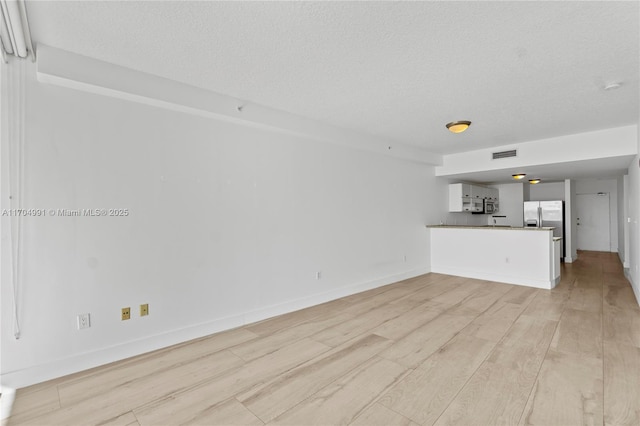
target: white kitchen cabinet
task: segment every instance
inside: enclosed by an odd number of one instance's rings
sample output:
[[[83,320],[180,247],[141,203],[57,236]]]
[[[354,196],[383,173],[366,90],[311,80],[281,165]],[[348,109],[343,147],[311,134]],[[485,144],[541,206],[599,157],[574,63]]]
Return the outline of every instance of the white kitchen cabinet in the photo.
[[[486,188],[481,186],[471,185],[471,197],[475,199],[484,199],[486,196]]]
[[[499,199],[499,190],[496,188],[487,188],[489,192],[489,197],[488,199],[492,200],[496,203]]]
[[[487,189],[485,188],[463,183],[449,184],[449,212],[475,212],[482,211],[483,206],[482,203],[486,193],[480,188]]]

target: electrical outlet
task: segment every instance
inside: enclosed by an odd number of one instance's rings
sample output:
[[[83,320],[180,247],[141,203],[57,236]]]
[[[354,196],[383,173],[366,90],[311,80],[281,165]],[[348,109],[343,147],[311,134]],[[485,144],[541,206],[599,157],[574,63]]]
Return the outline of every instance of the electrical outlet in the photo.
[[[320,280],[322,277],[322,273],[323,272],[319,271],[317,272],[316,273],[316,280]]]
[[[127,308],[122,308],[122,320],[129,320],[130,318],[130,307],[125,307]]]
[[[140,307],[140,316],[145,316],[149,315],[149,305],[147,304],[141,304]]]
[[[77,326],[78,330],[88,328],[91,326],[90,321],[90,316],[89,312],[84,314],[79,314],[77,317]]]

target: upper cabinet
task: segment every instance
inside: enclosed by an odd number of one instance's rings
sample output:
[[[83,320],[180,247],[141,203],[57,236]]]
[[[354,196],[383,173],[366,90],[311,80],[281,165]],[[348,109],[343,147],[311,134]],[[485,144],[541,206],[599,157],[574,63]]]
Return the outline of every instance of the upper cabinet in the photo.
[[[490,199],[497,202],[499,199],[499,190],[496,188],[487,188],[489,192],[489,199]]]
[[[498,200],[498,189],[463,183],[449,184],[449,212],[482,212],[484,209],[484,201],[485,199],[497,202]]]

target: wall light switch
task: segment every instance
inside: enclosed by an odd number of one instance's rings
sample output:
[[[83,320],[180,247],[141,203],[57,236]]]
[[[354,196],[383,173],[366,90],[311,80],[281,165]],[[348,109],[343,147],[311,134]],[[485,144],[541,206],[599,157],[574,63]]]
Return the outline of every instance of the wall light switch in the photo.
[[[141,304],[140,307],[140,316],[145,316],[149,315],[149,305],[147,304]]]

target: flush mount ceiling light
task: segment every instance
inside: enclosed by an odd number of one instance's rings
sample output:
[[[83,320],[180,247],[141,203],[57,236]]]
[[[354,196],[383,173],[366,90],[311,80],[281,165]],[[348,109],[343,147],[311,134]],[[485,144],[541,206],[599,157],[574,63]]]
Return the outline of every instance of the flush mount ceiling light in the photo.
[[[526,174],[522,173],[518,173],[520,174],[514,174],[512,175],[513,179],[518,180],[520,180],[526,177]]]
[[[538,178],[534,179],[530,179],[529,182],[531,184],[537,184],[541,182],[541,179],[537,179]]]
[[[621,82],[612,82],[607,84],[602,88],[606,91],[614,90],[619,88],[623,85],[622,84]]]
[[[460,133],[465,131],[471,125],[471,121],[454,121],[456,122],[451,122],[447,124],[446,123],[446,128],[450,131],[454,133]]]

